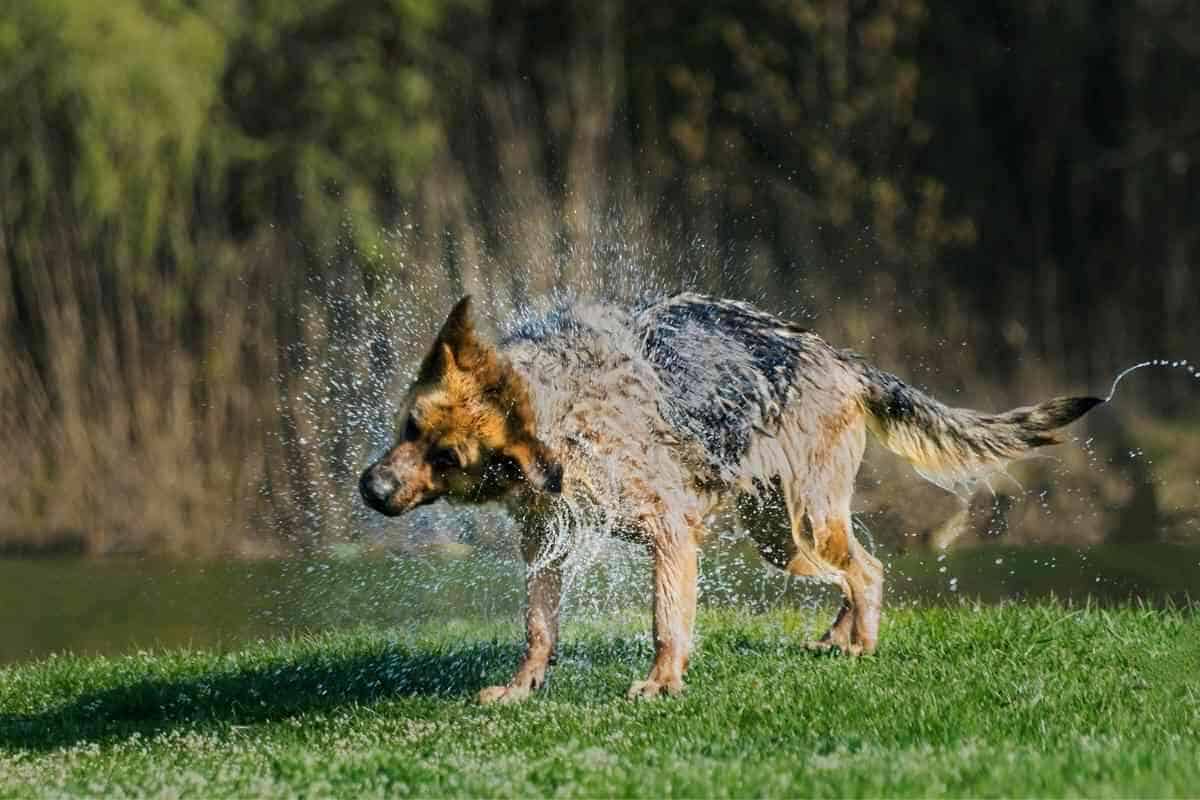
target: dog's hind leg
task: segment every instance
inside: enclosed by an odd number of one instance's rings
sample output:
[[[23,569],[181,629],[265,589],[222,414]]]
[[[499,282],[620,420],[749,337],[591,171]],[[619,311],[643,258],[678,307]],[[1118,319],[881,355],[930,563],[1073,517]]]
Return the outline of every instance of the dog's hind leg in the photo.
[[[653,631],[655,646],[655,659],[646,680],[634,682],[627,693],[629,698],[652,698],[664,694],[677,694],[683,690],[683,676],[689,660],[695,616],[698,573],[698,550],[695,531],[690,529],[679,530],[660,522],[646,524],[654,560],[654,598]]]
[[[835,619],[826,632],[819,640],[807,644],[810,649],[819,650],[837,649],[846,652],[856,652],[853,644],[856,607],[854,585],[846,574],[850,563],[847,524],[837,517],[819,519],[814,523],[812,516],[789,503],[792,512],[792,526],[795,556],[787,563],[787,572],[800,577],[817,577],[834,583],[842,590],[843,600]]]
[[[792,483],[787,498],[793,539],[798,555],[787,565],[790,572],[800,575],[818,575],[832,578],[842,590],[843,602],[834,621],[825,635],[811,646],[820,649],[836,649],[855,655],[873,653],[877,643],[882,601],[883,577],[882,563],[865,549],[854,537],[850,509],[854,483],[865,445],[865,431],[861,423],[845,422],[848,417],[835,417],[828,436],[818,438],[819,447],[809,452],[808,472]]]
[[[877,645],[882,607],[884,580],[883,563],[869,552],[851,535],[851,562],[846,574],[852,591],[854,607],[853,629],[851,645],[863,654],[873,653]]]
[[[545,676],[557,643],[562,582],[561,559],[545,564],[538,564],[542,546],[542,536],[532,527],[522,535],[522,552],[526,565],[527,606],[525,615],[526,631],[526,648],[515,675],[507,685],[484,688],[478,696],[481,704],[520,702],[545,683]]]
[[[882,603],[883,581],[883,564],[856,541],[850,529],[850,520],[848,516],[829,520],[814,529],[815,550],[821,562],[837,568],[836,581],[843,594],[843,602],[834,621],[822,638],[809,644],[810,648],[818,650],[837,649],[852,655],[871,654],[877,645]]]
[[[760,552],[769,563],[795,576],[822,579],[838,585],[843,595],[842,605],[829,629],[820,639],[808,645],[815,650],[835,649],[854,654],[873,652],[877,640],[882,598],[883,574],[881,562],[863,548],[853,536],[848,508],[836,514],[815,519],[798,498],[777,493],[764,498],[747,495],[738,498],[738,514],[743,524],[747,526]],[[813,504],[819,509],[827,504]]]

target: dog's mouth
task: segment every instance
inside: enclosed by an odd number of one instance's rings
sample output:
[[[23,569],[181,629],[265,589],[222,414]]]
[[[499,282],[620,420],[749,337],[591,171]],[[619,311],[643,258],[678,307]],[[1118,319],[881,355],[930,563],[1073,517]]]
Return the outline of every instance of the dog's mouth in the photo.
[[[433,492],[413,492],[389,479],[373,469],[369,469],[363,473],[359,483],[360,493],[365,504],[374,511],[389,517],[397,517],[423,505],[427,505],[437,500],[440,495]]]
[[[364,494],[363,499],[366,505],[373,510],[388,517],[394,517],[402,515],[408,508],[393,504],[390,497],[386,498],[380,498],[370,495]]]
[[[414,499],[398,499],[399,491],[386,498],[380,498],[364,494],[363,498],[366,505],[373,510],[388,517],[398,517],[417,508],[431,504],[438,500],[440,496],[434,495],[421,496]]]

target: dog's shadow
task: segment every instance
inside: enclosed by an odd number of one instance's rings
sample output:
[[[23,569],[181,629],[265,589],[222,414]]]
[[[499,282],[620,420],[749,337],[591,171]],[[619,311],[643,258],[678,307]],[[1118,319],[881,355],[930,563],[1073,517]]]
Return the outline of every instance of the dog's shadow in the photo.
[[[347,653],[326,653],[302,649],[294,653],[249,664],[237,664],[170,678],[140,678],[99,690],[86,691],[62,705],[36,714],[0,714],[0,748],[44,751],[86,742],[120,741],[137,733],[146,738],[174,729],[211,725],[250,725],[343,706],[371,704],[399,697],[425,697],[464,701],[485,685],[502,681],[516,664],[521,649],[515,644],[480,642],[450,649],[430,651],[411,650],[399,645]]]
[[[507,680],[523,649],[515,642],[477,641],[448,646],[419,647],[403,643],[324,648],[317,644],[285,648],[280,654],[258,658],[239,654],[201,667],[172,667],[170,654],[163,657],[161,671],[178,673],[169,677],[122,676],[118,672],[107,687],[84,691],[58,705],[30,714],[0,713],[0,749],[42,752],[84,743],[116,743],[138,735],[147,738],[179,729],[254,725],[342,707],[369,705],[399,698],[425,698],[451,703],[470,703],[481,688]],[[599,636],[560,645],[556,670],[572,670],[575,680],[615,668],[631,675],[651,657],[651,644],[645,637]],[[814,656],[798,641],[782,646],[741,631],[710,636],[709,645],[745,658],[799,659]]]

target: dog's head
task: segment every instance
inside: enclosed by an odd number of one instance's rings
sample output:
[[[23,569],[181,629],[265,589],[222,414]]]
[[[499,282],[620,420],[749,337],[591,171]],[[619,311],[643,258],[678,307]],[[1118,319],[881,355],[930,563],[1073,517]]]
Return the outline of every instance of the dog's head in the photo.
[[[442,497],[469,502],[494,500],[519,487],[557,495],[562,489],[562,468],[536,434],[534,416],[526,383],[494,347],[477,336],[471,318],[469,296],[454,306],[419,371],[398,421],[397,443],[362,475],[359,488],[368,507],[392,517]]]

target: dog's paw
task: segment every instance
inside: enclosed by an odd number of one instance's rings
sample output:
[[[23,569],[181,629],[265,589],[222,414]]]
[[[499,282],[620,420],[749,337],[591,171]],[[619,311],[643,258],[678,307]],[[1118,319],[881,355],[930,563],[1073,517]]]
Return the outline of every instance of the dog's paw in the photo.
[[[480,691],[478,699],[481,705],[497,704],[507,704],[520,702],[526,700],[531,694],[530,689],[526,687],[504,685],[487,687]]]
[[[683,692],[684,686],[681,680],[676,678],[665,682],[655,680],[635,681],[627,692],[627,698],[633,700],[651,699],[665,695],[676,696]]]
[[[840,644],[827,640],[823,639],[821,640],[805,642],[804,647],[809,651],[814,653],[823,654],[857,656],[864,654],[864,648],[859,644],[853,643]]]

